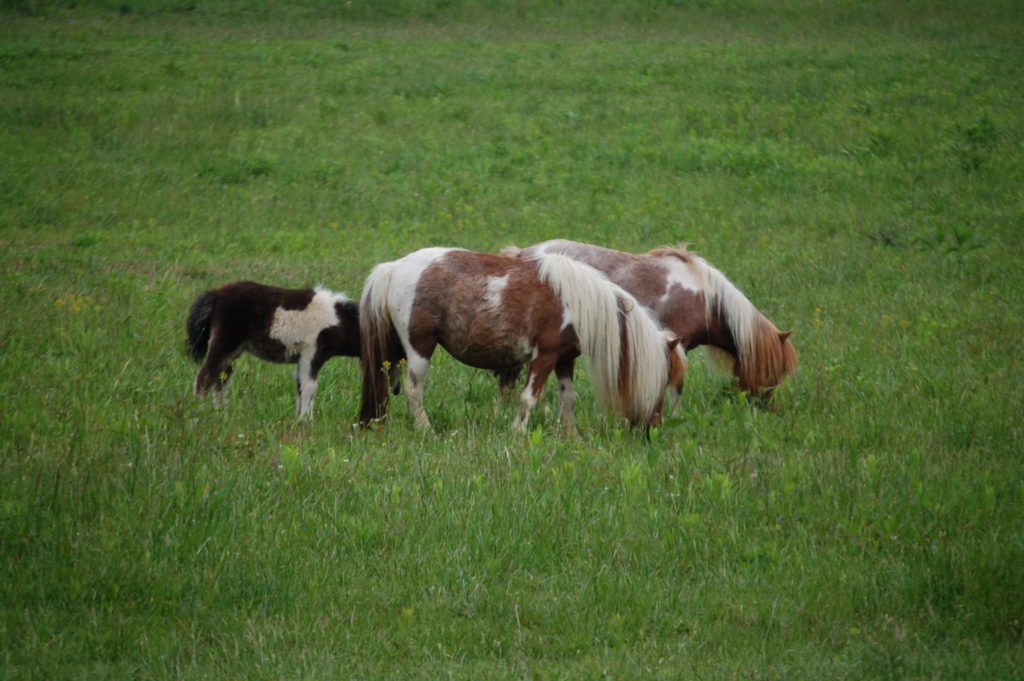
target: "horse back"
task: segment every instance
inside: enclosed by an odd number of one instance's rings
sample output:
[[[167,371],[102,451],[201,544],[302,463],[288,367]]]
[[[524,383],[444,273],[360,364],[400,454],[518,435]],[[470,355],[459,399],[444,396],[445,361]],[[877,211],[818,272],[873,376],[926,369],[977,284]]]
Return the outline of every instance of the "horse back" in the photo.
[[[280,339],[272,337],[272,328],[278,310],[293,311],[305,310],[315,295],[314,289],[288,289],[245,281],[241,281],[225,285],[215,290],[216,302],[212,318],[212,326],[225,344],[242,346],[261,359],[273,362],[295,362],[294,358]]]

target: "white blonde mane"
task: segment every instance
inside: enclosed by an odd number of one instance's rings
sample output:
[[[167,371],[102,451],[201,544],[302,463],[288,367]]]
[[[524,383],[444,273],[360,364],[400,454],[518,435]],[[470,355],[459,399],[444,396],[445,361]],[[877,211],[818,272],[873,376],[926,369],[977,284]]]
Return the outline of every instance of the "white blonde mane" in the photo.
[[[690,268],[704,285],[705,311],[706,318],[712,317],[716,310],[724,315],[725,321],[732,333],[737,349],[737,354],[741,363],[751,357],[754,351],[755,338],[754,329],[757,322],[762,316],[749,300],[725,275],[698,256],[690,255]]]
[[[595,391],[603,403],[619,411],[633,422],[645,421],[660,403],[666,386],[668,366],[665,338],[646,310],[627,292],[607,279],[601,272],[570,257],[547,253],[536,258],[540,278],[553,289],[566,310],[566,323],[572,323],[580,342],[581,353],[589,359]],[[628,374],[620,377],[620,368],[624,359]],[[623,357],[622,336],[627,339],[627,351]]]

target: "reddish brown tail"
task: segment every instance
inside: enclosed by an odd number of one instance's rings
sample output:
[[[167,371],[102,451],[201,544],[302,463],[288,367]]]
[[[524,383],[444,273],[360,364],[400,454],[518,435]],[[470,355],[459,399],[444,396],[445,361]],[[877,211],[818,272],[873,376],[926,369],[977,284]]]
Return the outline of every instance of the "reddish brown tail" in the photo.
[[[359,424],[364,427],[385,417],[388,409],[390,381],[389,374],[405,354],[391,319],[389,311],[380,289],[385,287],[376,286],[371,277],[367,282],[360,305],[360,363],[362,382],[362,392]]]

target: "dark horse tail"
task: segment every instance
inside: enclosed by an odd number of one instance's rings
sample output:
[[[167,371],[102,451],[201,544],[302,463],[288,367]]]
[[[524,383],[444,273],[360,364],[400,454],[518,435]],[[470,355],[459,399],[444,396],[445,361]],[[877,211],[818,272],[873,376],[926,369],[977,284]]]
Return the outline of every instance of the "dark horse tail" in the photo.
[[[198,296],[191,306],[187,321],[187,332],[186,351],[195,362],[201,362],[206,355],[211,334],[211,320],[216,300],[216,294],[213,290],[205,292]]]
[[[365,284],[360,304],[360,362],[362,389],[359,425],[364,426],[384,418],[388,410],[389,392],[393,376],[397,377],[398,363],[405,355],[392,320],[387,301],[387,294],[391,277],[391,262],[376,266]]]

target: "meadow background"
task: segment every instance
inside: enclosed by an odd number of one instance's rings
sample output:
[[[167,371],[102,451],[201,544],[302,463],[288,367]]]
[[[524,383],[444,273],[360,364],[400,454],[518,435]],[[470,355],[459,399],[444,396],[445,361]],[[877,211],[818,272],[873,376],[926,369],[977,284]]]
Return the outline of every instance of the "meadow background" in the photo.
[[[262,2],[255,0],[3,0],[0,15],[0,679],[601,679],[1018,679],[1024,666],[1024,477],[1021,388],[1024,335],[1024,18],[1013,1],[622,0]],[[323,370],[314,423],[295,422],[292,368],[240,359],[228,408],[216,411],[189,394],[196,367],[184,357],[184,315],[200,291],[241,277],[294,288],[319,283],[357,295],[371,266],[426,245],[455,245],[486,251],[562,236],[635,252],[684,241],[724,271],[780,329],[792,330],[802,367],[778,393],[774,411],[753,406],[695,351],[681,409],[647,442],[599,412],[581,372],[577,438],[559,434],[549,391],[524,438],[509,430],[515,406],[500,402],[492,378],[437,354],[425,395],[436,433],[416,433],[402,399],[384,430],[355,432],[359,376],[353,360],[334,359]]]

